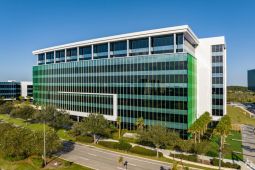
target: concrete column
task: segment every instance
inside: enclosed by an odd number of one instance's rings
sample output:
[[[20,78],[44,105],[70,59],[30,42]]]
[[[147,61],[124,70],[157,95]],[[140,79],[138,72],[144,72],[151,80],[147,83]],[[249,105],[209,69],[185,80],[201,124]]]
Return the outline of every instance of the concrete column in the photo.
[[[79,47],[77,47],[77,61],[79,61]]]
[[[92,43],[91,48],[91,54],[92,56],[91,57],[93,61],[94,58],[94,47]]]
[[[65,49],[65,62],[67,62],[67,49]]]
[[[54,63],[56,63],[56,51],[54,49]]]
[[[46,58],[47,60],[46,56],[46,52],[44,58],[45,56],[45,61],[44,59],[46,65]]]
[[[149,44],[148,42],[149,50],[149,55],[151,55],[151,37],[148,38]]]
[[[176,34],[174,34],[174,53],[176,53]]]
[[[129,57],[129,40],[127,40],[127,57]]]
[[[108,42],[108,58],[110,58],[110,42]]]

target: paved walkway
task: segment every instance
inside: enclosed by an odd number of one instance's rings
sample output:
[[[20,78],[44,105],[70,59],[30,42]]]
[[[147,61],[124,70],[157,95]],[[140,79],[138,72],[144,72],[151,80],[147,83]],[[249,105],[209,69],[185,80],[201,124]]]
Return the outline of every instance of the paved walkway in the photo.
[[[255,133],[254,129],[255,127],[246,125],[242,125],[242,139],[243,151],[243,155],[246,161],[247,159],[249,163],[250,162],[254,164],[255,164],[255,136],[254,131]],[[254,168],[255,170],[255,167],[253,167]]]

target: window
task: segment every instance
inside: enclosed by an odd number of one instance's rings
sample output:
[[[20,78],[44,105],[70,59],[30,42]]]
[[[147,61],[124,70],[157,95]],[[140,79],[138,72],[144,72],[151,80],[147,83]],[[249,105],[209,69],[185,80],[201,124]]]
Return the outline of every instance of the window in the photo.
[[[110,57],[122,57],[127,55],[127,41],[120,41],[118,42],[114,42],[110,43],[110,50],[111,52]]]
[[[106,44],[102,44],[94,45],[94,51],[93,49],[94,53],[94,59],[104,58],[108,58],[108,43],[104,43]]]
[[[215,84],[223,84],[223,77],[213,77],[212,79],[212,83]]]
[[[223,52],[223,45],[212,45],[212,52]]]
[[[172,35],[163,35],[165,36],[152,37],[152,43],[151,41],[152,47],[152,54],[166,53],[170,53],[174,52],[174,36]]]
[[[148,38],[144,38],[142,39],[130,40],[130,45],[129,43],[130,49],[148,48]]]
[[[39,54],[38,57],[38,61],[44,61],[45,59],[45,54],[43,53],[44,54]]]
[[[83,47],[79,47],[79,53],[80,57],[79,60],[87,60],[91,59],[92,55],[92,53],[91,46],[87,46]]]
[[[212,63],[222,63],[223,61],[223,56],[212,56]]]
[[[73,56],[77,56],[77,48],[73,48],[71,49],[67,49],[67,56],[69,57]]]
[[[222,66],[218,66],[216,67],[212,67],[212,73],[223,73],[223,67]]]
[[[176,43],[177,47],[176,52],[183,52],[183,41],[184,37],[183,33],[179,34],[176,34]]]

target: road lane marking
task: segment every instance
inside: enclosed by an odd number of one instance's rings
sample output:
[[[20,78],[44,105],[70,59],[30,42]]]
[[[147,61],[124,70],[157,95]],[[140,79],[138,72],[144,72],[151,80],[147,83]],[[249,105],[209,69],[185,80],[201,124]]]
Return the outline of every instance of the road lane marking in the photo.
[[[119,167],[117,167],[117,169],[123,170],[127,170],[126,169]]]
[[[93,156],[97,156],[97,155],[90,153],[86,153],[89,155]]]
[[[128,163],[128,165],[135,166],[136,168],[137,165],[130,163]]]

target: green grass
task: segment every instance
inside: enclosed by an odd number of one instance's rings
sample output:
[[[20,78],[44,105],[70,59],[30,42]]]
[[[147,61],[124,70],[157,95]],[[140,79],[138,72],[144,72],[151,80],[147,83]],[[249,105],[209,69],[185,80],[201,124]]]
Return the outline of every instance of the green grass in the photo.
[[[57,135],[62,139],[70,141],[76,141],[76,139],[68,134],[68,131],[64,130],[65,129],[61,129],[57,131]]]
[[[19,161],[8,161],[4,159],[0,156],[0,169],[13,170],[42,170],[45,168],[38,168],[28,159],[23,160]],[[69,166],[65,166],[57,168],[54,169],[56,170],[90,170],[92,169],[73,163]],[[57,159],[64,164],[65,161],[60,159]]]
[[[242,138],[241,133],[233,131],[232,131],[230,135],[229,134],[227,138],[226,139],[226,144],[227,144],[226,146],[228,151],[227,154],[224,155],[224,157],[228,159],[232,159],[234,155],[232,155],[232,151],[240,152],[242,153],[242,142],[240,141],[235,141],[238,140],[242,140]],[[242,161],[243,157],[242,154],[239,154],[233,153],[236,154]],[[235,140],[232,140],[233,139]]]
[[[230,117],[231,119],[231,123],[234,124],[242,124],[251,125],[255,126],[255,120],[254,118],[250,118],[248,113],[247,113],[243,110],[241,108],[235,107],[228,105],[227,108],[227,113]]]

